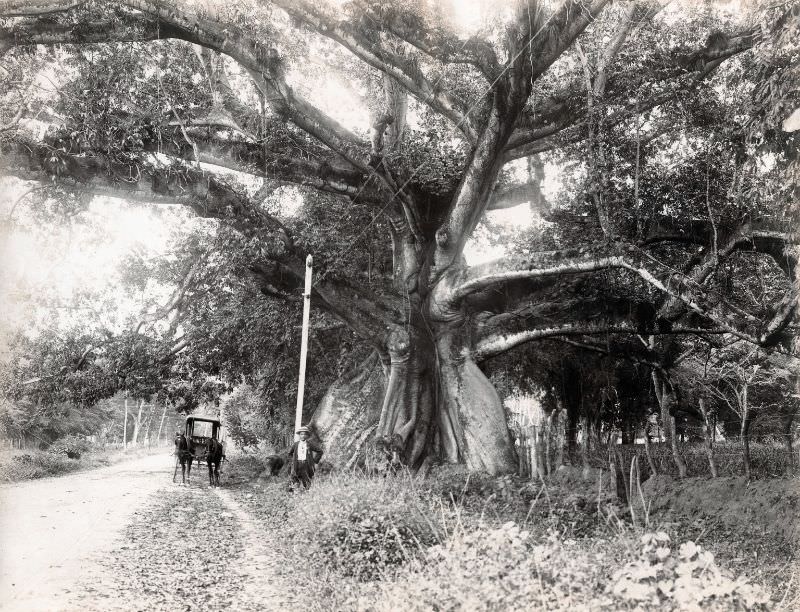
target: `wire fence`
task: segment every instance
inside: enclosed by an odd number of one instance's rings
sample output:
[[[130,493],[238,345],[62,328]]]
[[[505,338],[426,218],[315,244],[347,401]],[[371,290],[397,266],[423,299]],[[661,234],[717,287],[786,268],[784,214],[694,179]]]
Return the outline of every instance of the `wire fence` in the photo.
[[[629,467],[634,457],[638,457],[643,476],[649,476],[651,470],[645,443],[623,444],[608,444],[595,442],[586,450],[579,443],[574,450],[567,449],[562,430],[549,432],[544,428],[529,426],[516,429],[515,435],[519,461],[518,474],[524,477],[535,477],[537,473],[544,475],[561,465],[588,466],[601,469],[609,469],[609,452],[613,451],[620,456],[624,465]],[[787,436],[776,435],[749,442],[749,451],[751,474],[752,478],[766,478],[800,474],[800,443]],[[712,450],[718,476],[744,476],[743,443],[739,440],[725,440],[712,443]],[[684,442],[676,441],[677,450],[687,467],[687,476],[711,477],[711,470],[707,452],[703,443],[694,441]],[[678,477],[679,473],[670,444],[666,442],[650,442],[650,457],[657,473]]]
[[[791,451],[787,444],[776,441],[749,442],[749,453],[751,474],[753,478],[779,477],[794,474],[800,462],[800,451],[793,446]],[[719,476],[744,476],[743,442],[737,440],[728,440],[713,444],[712,452]],[[677,442],[678,452],[686,465],[688,476],[712,476],[707,452],[703,443],[689,442]],[[679,474],[670,445],[665,442],[651,444],[650,454],[658,474],[666,474],[676,478]],[[634,456],[639,456],[639,465],[644,470],[649,470],[645,444],[629,444],[616,447],[628,467]],[[590,453],[593,462],[605,463],[607,468],[608,447],[601,447]]]

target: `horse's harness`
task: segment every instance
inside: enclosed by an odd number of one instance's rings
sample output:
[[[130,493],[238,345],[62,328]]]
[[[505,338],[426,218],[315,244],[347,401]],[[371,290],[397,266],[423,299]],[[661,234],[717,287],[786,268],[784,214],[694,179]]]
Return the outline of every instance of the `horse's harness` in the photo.
[[[184,435],[181,435],[176,443],[177,456],[181,459],[188,457],[194,460],[195,458],[195,454],[191,452],[191,448],[187,439]]]
[[[215,458],[218,453],[219,455],[219,462],[223,462],[226,458],[223,451],[223,447],[222,443],[212,437],[209,441],[207,449],[207,456],[210,457]]]

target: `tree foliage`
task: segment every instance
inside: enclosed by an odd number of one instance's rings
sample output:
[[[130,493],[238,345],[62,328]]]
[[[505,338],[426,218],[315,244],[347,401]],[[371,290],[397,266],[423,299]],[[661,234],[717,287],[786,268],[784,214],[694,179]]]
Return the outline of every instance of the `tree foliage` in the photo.
[[[286,428],[295,385],[299,309],[305,254],[312,251],[316,263],[310,401],[323,400],[314,418],[326,443],[351,448],[372,438],[414,467],[433,457],[496,473],[511,469],[516,461],[500,398],[490,379],[540,389],[549,405],[566,407],[572,425],[636,430],[663,391],[676,388],[682,362],[704,349],[735,360],[730,343],[758,347],[768,360],[796,363],[792,344],[796,325],[795,238],[785,225],[796,183],[794,135],[785,126],[795,101],[793,41],[799,17],[796,4],[750,4],[737,13],[712,3],[504,2],[480,30],[466,36],[438,3],[352,2],[339,6],[292,0],[212,6],[144,0],[117,3],[48,1],[29,8],[15,1],[1,3],[0,43],[7,89],[2,101],[0,142],[6,174],[55,189],[53,200],[82,204],[98,195],[186,208],[202,219],[178,256],[166,262],[127,261],[126,278],[144,289],[153,275],[175,291],[111,339],[71,337],[53,363],[35,359],[16,372],[55,370],[53,381],[71,379],[82,392],[68,399],[86,404],[130,384],[145,396],[159,392],[185,411],[233,389],[261,420],[254,426],[236,406],[241,441],[249,443],[259,426]],[[499,261],[467,265],[464,248],[477,241],[504,248]],[[496,215],[527,204],[533,224],[507,231]],[[351,370],[373,350],[378,358],[368,373]],[[42,381],[22,395],[55,393]],[[45,78],[54,86],[27,99]]]

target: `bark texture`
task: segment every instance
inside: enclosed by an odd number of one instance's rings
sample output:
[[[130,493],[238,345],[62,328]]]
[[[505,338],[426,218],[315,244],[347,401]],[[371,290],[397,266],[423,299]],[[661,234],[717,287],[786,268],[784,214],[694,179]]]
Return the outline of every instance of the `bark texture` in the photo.
[[[354,371],[347,372],[331,385],[315,411],[313,421],[318,435],[323,443],[325,460],[338,466],[349,467],[364,465],[366,445],[376,430],[380,416],[381,404],[386,384],[384,370],[378,353],[374,352]]]

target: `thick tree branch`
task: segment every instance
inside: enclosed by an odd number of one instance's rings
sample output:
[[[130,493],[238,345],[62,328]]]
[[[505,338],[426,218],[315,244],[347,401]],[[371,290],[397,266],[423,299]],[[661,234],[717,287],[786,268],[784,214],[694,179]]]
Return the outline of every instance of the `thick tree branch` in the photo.
[[[223,24],[180,10],[173,5],[153,0],[126,0],[125,5],[142,13],[130,13],[130,20],[122,24],[102,22],[82,24],[69,27],[40,20],[28,21],[13,28],[0,30],[0,52],[12,46],[31,44],[83,44],[175,38],[203,46],[229,56],[248,70],[274,108],[302,129],[362,170],[370,171],[366,163],[369,147],[364,140],[347,130],[323,112],[298,96],[287,84],[284,77],[284,63],[275,50],[255,42],[232,24]]]
[[[91,44],[118,42],[140,42],[156,40],[160,36],[168,39],[167,32],[161,33],[159,25],[167,26],[151,19],[138,19],[133,16],[126,21],[110,20],[101,20],[77,24],[67,24],[38,19],[25,20],[8,28],[0,28],[0,50],[27,45]]]
[[[717,229],[731,238],[723,238],[723,241],[731,241],[735,250],[765,254],[771,257],[788,278],[794,278],[797,259],[790,248],[798,242],[792,234],[767,224],[747,221],[734,230],[723,225]],[[710,223],[704,220],[693,219],[686,222],[672,218],[662,218],[650,227],[647,237],[638,244],[641,248],[661,243],[683,243],[707,246],[713,243],[713,229]]]
[[[487,335],[479,340],[475,347],[473,355],[476,360],[483,360],[503,353],[525,343],[546,338],[576,336],[584,336],[614,334],[639,334],[646,333],[650,335],[671,334],[726,334],[729,330],[699,328],[675,327],[667,331],[657,329],[643,332],[641,326],[634,322],[617,321],[617,322],[583,323],[574,323],[545,327],[534,328],[516,332],[499,332]]]
[[[201,217],[220,219],[247,233],[266,232],[272,236],[270,243],[277,250],[277,254],[288,252],[293,248],[291,237],[282,223],[226,185],[203,171],[181,165],[157,166],[147,159],[133,157],[123,161],[98,155],[70,154],[41,143],[14,141],[0,145],[0,163],[5,173],[27,180],[49,181],[92,193],[101,193],[157,203],[181,204],[190,208]]]
[[[7,17],[17,17],[35,15],[42,15],[69,11],[70,10],[86,3],[85,0],[2,0],[0,3],[0,16]]]
[[[394,299],[391,295],[377,296],[362,288],[358,288],[343,280],[325,279],[314,284],[312,295],[313,302],[348,325],[351,329],[364,339],[383,351],[389,328],[406,322],[402,299]],[[296,293],[301,289],[305,273],[304,263],[298,258],[285,261],[264,261],[250,266],[250,272],[254,274],[261,289],[266,295],[282,295]]]
[[[501,69],[494,50],[489,43],[474,37],[466,40],[462,40],[441,28],[435,28],[421,22],[421,18],[412,11],[407,11],[377,2],[358,1],[358,4],[380,27],[413,46],[435,60],[445,64],[470,64],[478,68],[489,82],[494,82],[499,76]]]
[[[787,248],[791,243],[791,239],[786,233],[766,230],[754,231],[750,221],[746,220],[742,225],[721,238],[715,248],[706,249],[702,257],[691,261],[688,266],[687,277],[694,283],[701,285],[716,271],[720,262],[738,250],[763,252],[773,257],[780,267],[793,279],[794,266],[793,257],[789,254]],[[658,313],[659,318],[670,321],[677,321],[686,311],[686,304],[673,297],[663,304]],[[711,230],[705,222],[691,232],[696,235],[702,231],[706,240],[702,241],[708,246],[711,242]]]
[[[402,56],[387,49],[381,45],[378,39],[370,39],[365,36],[355,27],[328,14],[320,5],[302,0],[271,0],[291,16],[301,21],[318,33],[337,42],[363,61],[391,77],[421,102],[447,118],[473,143],[477,140],[477,129],[468,113],[468,107],[460,101],[453,99],[445,92],[437,88],[423,74],[414,58]]]
[[[638,99],[631,105],[629,89],[630,75],[608,75],[609,58],[603,66],[603,71],[594,79],[594,89],[601,87],[603,92],[607,92],[604,107],[618,105],[622,109],[604,118],[605,125],[615,125],[636,113],[641,113],[667,103],[701,82],[726,60],[750,49],[756,40],[752,30],[745,31],[723,37],[724,41],[710,40],[701,48],[689,54],[674,53],[664,60],[668,68],[651,74],[650,89],[666,82],[667,88],[644,99]],[[551,143],[545,148],[534,146],[540,141],[573,127],[579,128],[573,137],[583,138],[583,133],[580,128],[585,123],[582,106],[573,103],[580,88],[577,83],[571,83],[562,90],[537,104],[534,115],[526,113],[521,116],[517,129],[509,140],[506,151],[507,160],[519,159],[530,154],[529,149],[533,146],[532,154],[554,147],[556,143]],[[619,51],[612,40],[606,49],[615,54]],[[623,26],[616,34],[626,36],[630,33]],[[616,82],[627,84],[618,94]],[[640,71],[638,78],[643,76]]]
[[[588,3],[583,0],[565,0],[559,10],[554,13],[540,30],[532,32],[532,38],[530,46],[531,79],[535,81],[540,76],[571,46],[576,39],[599,15],[610,0],[596,0]]]
[[[630,271],[669,297],[679,300],[690,310],[711,321],[718,327],[755,344],[759,344],[758,319],[729,304],[720,296],[713,295],[687,276],[669,267],[632,245],[618,243],[610,245],[604,244],[569,250],[535,254],[515,261],[493,262],[467,270],[463,273],[464,281],[450,293],[452,302],[456,303],[472,293],[492,285],[518,279],[585,273],[614,268]]]
[[[642,6],[633,2],[624,13],[621,18],[616,31],[604,49],[597,61],[593,87],[595,96],[599,98],[604,96],[607,79],[607,70],[618,54],[627,38],[634,28],[637,12],[643,10]]]
[[[366,173],[371,172],[368,163],[370,147],[367,142],[351,132],[317,108],[298,96],[286,81],[283,67],[279,65],[272,65],[263,72],[251,69],[250,74],[257,86],[268,101],[274,112],[281,116],[285,116],[295,125],[318,140],[351,164]]]
[[[311,188],[328,193],[351,197],[358,195],[359,202],[385,202],[378,181],[344,163],[337,159],[317,160],[282,154],[270,151],[265,152],[263,147],[246,142],[217,140],[213,141],[194,139],[194,147],[183,141],[172,139],[162,139],[144,143],[144,150],[153,153],[157,152],[188,160],[194,159],[195,153],[201,163],[213,165],[252,175]]]

